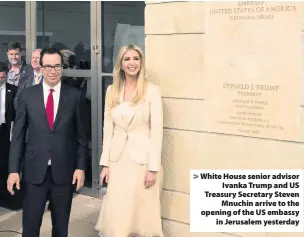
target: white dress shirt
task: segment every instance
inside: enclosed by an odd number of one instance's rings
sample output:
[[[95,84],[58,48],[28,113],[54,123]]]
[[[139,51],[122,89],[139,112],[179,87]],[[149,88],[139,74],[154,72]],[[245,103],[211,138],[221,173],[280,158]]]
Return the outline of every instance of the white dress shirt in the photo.
[[[54,122],[57,114],[57,113],[59,102],[61,86],[61,82],[58,83],[55,87],[51,87],[48,85],[43,81],[43,85],[44,103],[44,104],[46,108],[47,100],[50,92],[50,88],[51,89],[55,90],[53,91],[54,109]]]
[[[42,84],[43,86],[44,104],[46,108],[47,100],[50,92],[50,88],[51,89],[55,90],[53,92],[54,110],[54,122],[57,114],[57,112],[59,103],[60,93],[61,86],[61,82],[58,83],[55,87],[51,87],[44,82],[44,79]],[[51,165],[51,158],[48,163],[48,165]]]
[[[1,108],[0,114],[1,118],[0,123],[4,123],[6,122],[5,119],[5,108],[6,92],[6,84],[4,83],[1,87],[0,85],[1,95],[1,104],[0,108]]]
[[[34,85],[39,84],[42,78],[42,74],[40,74],[39,81],[39,83],[36,83],[36,77],[37,73],[38,72],[34,71],[33,84]]]

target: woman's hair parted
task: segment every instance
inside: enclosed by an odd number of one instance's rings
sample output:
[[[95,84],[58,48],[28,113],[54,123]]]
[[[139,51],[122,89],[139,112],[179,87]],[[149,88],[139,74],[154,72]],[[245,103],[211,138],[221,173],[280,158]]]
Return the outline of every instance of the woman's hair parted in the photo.
[[[120,102],[120,96],[123,86],[125,80],[125,76],[124,72],[122,68],[122,61],[124,56],[127,51],[134,50],[138,52],[140,60],[140,70],[138,74],[136,86],[136,93],[134,97],[131,101],[133,105],[137,104],[138,102],[142,100],[145,94],[145,89],[147,81],[146,82],[145,63],[143,51],[137,46],[132,44],[130,45],[126,45],[121,47],[116,58],[114,67],[113,72],[113,83],[110,94],[111,101],[109,101],[112,108],[119,104]]]

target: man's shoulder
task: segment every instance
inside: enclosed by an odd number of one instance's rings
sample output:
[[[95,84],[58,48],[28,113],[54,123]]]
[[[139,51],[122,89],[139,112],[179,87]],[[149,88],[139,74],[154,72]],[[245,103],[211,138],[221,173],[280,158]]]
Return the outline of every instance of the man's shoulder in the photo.
[[[28,64],[23,64],[21,70],[24,71],[28,72],[32,72],[33,70],[32,66]]]
[[[19,87],[27,87],[27,80],[33,80],[34,74],[34,72],[32,66],[27,64],[23,64],[21,70],[22,74],[19,82]]]
[[[29,94],[31,95],[38,92],[39,91],[39,87],[42,85],[36,84],[38,85],[34,85],[29,87],[24,88],[21,92],[24,96]]]

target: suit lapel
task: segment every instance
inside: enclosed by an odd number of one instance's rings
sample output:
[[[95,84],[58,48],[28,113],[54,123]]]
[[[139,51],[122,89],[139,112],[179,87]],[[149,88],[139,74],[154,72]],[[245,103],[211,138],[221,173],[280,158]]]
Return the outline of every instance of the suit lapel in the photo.
[[[30,77],[26,80],[25,84],[27,85],[25,87],[27,88],[35,84],[33,83],[34,81],[34,77],[30,78]]]
[[[7,82],[6,87],[5,102],[5,119],[7,120],[8,113],[10,110],[9,106],[11,101],[12,101],[12,91],[11,91],[9,86]]]
[[[128,118],[127,123],[127,127],[129,127],[133,120],[136,113],[135,108],[136,107],[132,108],[131,107],[130,116]]]
[[[39,93],[38,94],[37,103],[39,103],[38,106],[40,113],[44,119],[43,119],[45,122],[45,124],[48,128],[50,131],[49,123],[48,123],[46,111],[45,106],[46,106],[44,102],[44,98],[43,85],[41,84],[40,83],[37,87]]]
[[[53,127],[53,131],[58,125],[58,121],[59,122],[64,112],[64,105],[66,104],[67,100],[67,96],[65,92],[66,88],[64,84],[61,84],[60,97],[59,96],[58,107],[57,112]]]
[[[11,90],[10,90],[8,85],[6,83],[6,93],[5,97],[6,95],[5,102],[5,111],[8,111],[9,107],[9,102],[10,102],[12,98],[12,94]]]

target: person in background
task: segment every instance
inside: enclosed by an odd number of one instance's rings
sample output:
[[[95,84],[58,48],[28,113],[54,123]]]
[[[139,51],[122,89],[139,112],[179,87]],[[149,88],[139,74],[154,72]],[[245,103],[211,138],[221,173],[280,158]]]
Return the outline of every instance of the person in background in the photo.
[[[32,53],[31,60],[31,64],[33,71],[34,77],[32,81],[32,83],[28,82],[28,87],[31,85],[36,85],[42,82],[43,78],[42,71],[41,73],[41,68],[39,64],[40,60],[40,56],[42,49],[36,48]]]
[[[21,53],[22,47],[21,49],[21,44],[17,42],[10,42],[8,45],[7,53],[9,64],[9,70],[7,78],[7,83],[17,86],[18,86],[20,80],[23,80],[23,78],[27,79],[32,76],[32,68],[23,61],[22,62]]]
[[[142,236],[154,236],[163,237],[161,221],[160,196],[162,185],[162,176],[161,155],[163,135],[163,116],[161,95],[158,86],[147,80],[145,76],[145,67],[143,51],[135,45],[128,45],[121,48],[115,62],[113,74],[113,85],[109,86],[106,93],[104,119],[103,147],[100,164],[103,168],[100,175],[100,184],[105,179],[108,184],[107,192],[103,199],[102,207],[95,228],[100,232],[100,236],[113,237]]]
[[[50,193],[52,205],[51,211],[52,223],[52,236],[57,237],[67,237],[74,187],[77,183],[76,190],[77,192],[84,184],[85,173],[84,172],[88,155],[88,145],[82,121],[83,105],[81,94],[79,90],[62,84],[61,81],[63,60],[61,53],[56,49],[51,48],[42,50],[40,60],[40,64],[43,75],[43,82],[37,85],[24,89],[21,93],[19,99],[19,104],[16,114],[15,123],[10,151],[9,164],[9,175],[7,183],[7,190],[14,196],[14,185],[19,191],[20,187],[20,165],[22,158],[24,164],[23,175],[24,191],[25,195],[23,209],[23,237],[39,237],[42,219],[47,199]],[[26,135],[27,131],[27,142],[25,146]]]
[[[41,49],[36,49],[32,52],[31,61],[31,68],[32,70],[28,72],[28,76],[26,77],[22,77],[19,81],[18,86],[18,90],[17,95],[14,101],[15,110],[16,108],[17,110],[20,92],[24,89],[37,84],[41,83],[43,79],[43,75],[42,75],[39,63],[40,57]]]
[[[5,199],[8,193],[6,189],[6,181],[8,177],[8,171],[9,151],[10,147],[11,127],[13,122],[15,118],[15,110],[13,105],[13,101],[17,91],[17,87],[10,84],[6,82],[7,80],[7,76],[8,68],[6,64],[0,61],[0,188],[1,198]]]

